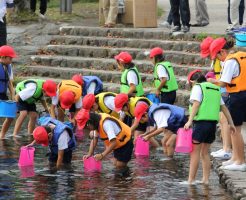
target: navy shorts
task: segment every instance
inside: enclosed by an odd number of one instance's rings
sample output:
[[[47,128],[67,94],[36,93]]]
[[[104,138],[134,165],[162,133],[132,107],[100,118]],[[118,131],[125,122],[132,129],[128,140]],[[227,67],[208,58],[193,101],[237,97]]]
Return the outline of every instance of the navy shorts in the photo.
[[[132,126],[132,124],[133,118],[127,115],[124,117],[124,118],[123,122],[130,127]]]
[[[127,163],[128,162],[132,159],[131,158],[133,150],[133,142],[131,138],[125,145],[113,151],[114,158],[118,160],[119,161]]]
[[[188,121],[188,118],[189,117],[185,116],[184,117],[180,123],[179,126],[174,126],[168,125],[168,127],[166,127],[166,129],[171,131],[175,134],[177,134],[177,132],[179,128],[183,128],[187,121]]]
[[[141,121],[136,129],[137,131],[141,131],[146,132],[148,126],[154,126],[154,123],[153,123],[149,121],[150,122],[141,123]]]
[[[173,105],[176,99],[176,91],[172,91],[170,92],[161,92],[160,98],[160,102],[163,103],[165,103]]]
[[[4,93],[0,93],[0,100],[8,100],[8,98],[6,94]]]
[[[36,105],[35,103],[29,104],[26,102],[21,100],[20,99],[18,103],[17,101],[17,108],[19,112],[21,111],[36,112],[37,112],[36,109]]]
[[[230,112],[232,118],[235,126],[240,126],[244,123],[242,122],[246,122],[246,91],[242,91],[242,92],[235,93],[231,93],[229,97],[228,104],[228,108]]]
[[[64,152],[63,161],[64,164],[70,164],[72,159],[72,150],[69,150]],[[49,162],[55,163],[56,161],[57,163],[58,155],[59,154],[52,153],[53,152],[49,153]]]
[[[216,129],[217,121],[207,121],[201,120],[203,121],[194,121],[193,123],[193,127],[192,140],[198,141],[200,143],[206,143],[210,144],[214,142],[215,138]]]

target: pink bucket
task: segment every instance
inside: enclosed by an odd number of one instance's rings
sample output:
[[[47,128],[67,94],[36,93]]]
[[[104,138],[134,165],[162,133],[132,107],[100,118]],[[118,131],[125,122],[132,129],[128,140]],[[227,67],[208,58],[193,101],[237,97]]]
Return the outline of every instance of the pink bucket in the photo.
[[[35,166],[27,166],[23,167],[19,167],[21,173],[20,178],[26,178],[35,176],[34,167]]]
[[[101,161],[98,161],[92,156],[84,160],[84,171],[87,172],[101,172],[102,166],[102,165]]]
[[[135,156],[149,156],[149,141],[144,141],[142,137],[140,136],[138,136],[136,140],[135,151]]]
[[[184,128],[180,128],[177,133],[176,144],[175,151],[179,153],[190,153],[192,150],[192,129],[185,130]]]
[[[22,167],[26,166],[30,166],[34,165],[34,153],[35,149],[34,147],[30,147],[22,146],[21,148],[20,155],[19,159],[18,166]]]

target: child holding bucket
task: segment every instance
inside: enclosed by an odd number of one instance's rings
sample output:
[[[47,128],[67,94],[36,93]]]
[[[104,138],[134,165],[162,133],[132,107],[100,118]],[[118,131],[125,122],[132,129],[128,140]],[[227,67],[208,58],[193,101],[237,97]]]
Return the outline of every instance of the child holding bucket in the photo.
[[[184,125],[186,121],[185,110],[185,109],[180,107],[168,104],[162,103],[158,104],[152,104],[149,108],[146,104],[142,103],[139,103],[136,107],[134,111],[135,118],[136,124],[140,122],[144,123],[145,122],[151,121],[155,124],[155,128],[151,131],[147,132],[143,135],[143,139],[147,141],[154,136],[164,132],[163,145],[163,149],[165,154],[166,149],[168,149],[166,153],[168,157],[173,157],[176,138],[176,133],[178,129]],[[168,130],[170,131],[165,131]]]
[[[211,167],[210,160],[209,151],[211,143],[215,140],[216,125],[219,119],[219,114],[220,110],[223,112],[227,119],[231,130],[234,134],[236,130],[229,112],[224,103],[221,97],[220,88],[212,83],[206,82],[206,78],[201,72],[196,70],[195,72],[191,72],[188,77],[188,82],[193,86],[191,94],[190,99],[192,106],[190,106],[190,114],[188,122],[184,126],[185,129],[189,129],[193,125],[192,141],[193,145],[193,150],[190,154],[190,164],[189,173],[188,184],[192,184],[195,183],[195,179],[199,164],[200,156],[201,156],[203,171],[202,184],[209,184],[210,165]]]
[[[12,64],[12,59],[16,57],[16,54],[13,48],[9,46],[5,45],[5,46],[0,47],[0,100],[4,100],[4,101],[8,100],[7,91],[7,89],[9,89],[11,100],[14,100],[14,95],[13,78],[13,74],[12,67],[11,62]],[[6,118],[2,126],[0,137],[0,139],[4,139],[5,135],[7,132],[13,120],[13,118]]]
[[[50,117],[46,117],[41,123],[42,126],[39,126],[34,129],[33,134],[34,140],[31,144],[27,145],[30,146],[36,144],[34,143],[41,144],[44,146],[48,146],[49,144],[49,151],[50,149],[49,157],[50,167],[56,167],[56,169],[60,169],[63,165],[70,165],[71,163],[72,157],[72,153],[76,146],[76,143],[74,135],[72,130],[71,127],[70,127],[59,121]]]
[[[36,110],[36,102],[40,100],[46,112],[49,113],[49,111],[46,103],[45,96],[52,97],[56,95],[56,84],[54,81],[50,80],[28,79],[21,82],[17,84],[16,89],[16,94],[15,98],[17,102],[17,107],[19,112],[20,112],[19,116],[16,121],[14,129],[13,136],[17,136],[26,117],[29,115],[28,132],[30,134],[33,132],[38,114]]]
[[[129,127],[119,120],[107,114],[103,113],[98,114],[90,112],[83,109],[77,114],[76,118],[77,124],[80,129],[87,128],[91,131],[96,131],[93,139],[91,142],[88,154],[83,157],[83,159],[88,158],[94,154],[94,150],[96,146],[98,141],[99,136],[104,142],[106,147],[104,151],[95,155],[94,156],[96,160],[101,160],[113,151],[114,159],[114,163],[116,170],[120,173],[124,173],[128,169],[127,164],[130,161],[133,149],[133,143],[131,137],[131,131]]]

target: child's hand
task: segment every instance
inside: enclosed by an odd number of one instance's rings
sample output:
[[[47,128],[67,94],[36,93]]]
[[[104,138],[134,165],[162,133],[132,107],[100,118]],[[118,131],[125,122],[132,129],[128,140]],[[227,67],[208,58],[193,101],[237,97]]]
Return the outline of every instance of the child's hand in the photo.
[[[98,160],[102,160],[104,156],[103,155],[101,152],[100,154],[98,154],[94,155],[94,157],[98,162]]]
[[[89,158],[91,156],[89,155],[84,155],[83,157],[83,161]]]
[[[190,128],[192,124],[192,121],[188,121],[184,126],[185,131],[186,130]]]
[[[148,141],[150,139],[149,135],[145,135],[147,136],[142,137],[144,141]]]
[[[158,88],[156,91],[156,95],[158,98],[160,94],[160,90]]]

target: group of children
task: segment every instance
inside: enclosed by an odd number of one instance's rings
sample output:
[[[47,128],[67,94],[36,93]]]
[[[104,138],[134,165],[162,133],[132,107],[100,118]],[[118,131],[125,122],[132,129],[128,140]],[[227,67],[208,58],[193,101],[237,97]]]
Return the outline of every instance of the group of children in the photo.
[[[159,134],[165,135],[161,141],[164,153],[171,158],[174,154],[174,150],[177,130],[180,128],[193,129],[192,139],[193,145],[193,150],[190,155],[190,167],[188,184],[194,184],[200,158],[201,156],[203,171],[202,183],[209,184],[210,164],[209,149],[215,138],[216,127],[220,119],[220,111],[224,119],[227,133],[231,136],[233,153],[231,159],[222,164],[224,169],[245,171],[246,167],[244,157],[244,145],[241,133],[241,125],[245,121],[246,105],[246,84],[243,80],[246,73],[246,53],[240,52],[229,54],[229,50],[233,47],[232,43],[224,38],[212,39],[207,37],[201,45],[201,56],[206,57],[210,55],[213,61],[217,59],[224,63],[221,78],[216,79],[207,77],[199,70],[192,71],[188,76],[188,81],[192,88],[190,99],[189,118],[185,114],[185,109],[174,104],[178,87],[173,68],[170,62],[165,61],[162,48],[156,47],[152,49],[149,56],[154,65],[154,74],[155,96],[160,99],[160,104],[155,104],[145,97],[141,78],[137,66],[133,63],[131,55],[127,52],[122,52],[114,57],[119,67],[122,72],[120,94],[109,92],[102,92],[102,81],[96,76],[83,76],[79,74],[74,75],[70,80],[63,80],[57,85],[51,80],[25,80],[17,84],[15,98],[11,78],[11,59],[15,57],[14,50],[8,46],[0,47],[1,64],[0,69],[4,87],[1,99],[7,100],[7,86],[9,86],[12,99],[16,99],[19,113],[14,130],[14,137],[19,131],[22,123],[28,113],[30,118],[28,126],[28,132],[33,134],[34,140],[31,145],[35,143],[50,147],[49,162],[58,169],[64,164],[71,164],[72,152],[76,145],[76,141],[71,127],[63,123],[66,118],[79,129],[88,128],[92,133],[92,139],[88,153],[84,159],[94,155],[96,160],[101,160],[109,154],[113,152],[115,168],[120,171],[126,169],[131,157],[136,137],[140,135],[154,147],[159,147],[159,142],[153,137]],[[37,115],[35,103],[40,100],[49,116],[39,120],[39,126],[35,128]],[[104,152],[93,155],[99,138],[103,140],[106,147]],[[219,87],[225,87],[230,97],[228,104],[229,112],[222,98],[224,91]],[[3,139],[12,120],[7,118],[2,127],[1,137]],[[45,97],[51,97],[51,105],[48,109]],[[7,54],[4,48],[9,48],[13,54]],[[231,70],[231,64],[238,70]],[[66,109],[71,113],[67,116]],[[220,73],[214,70],[215,74]]]

